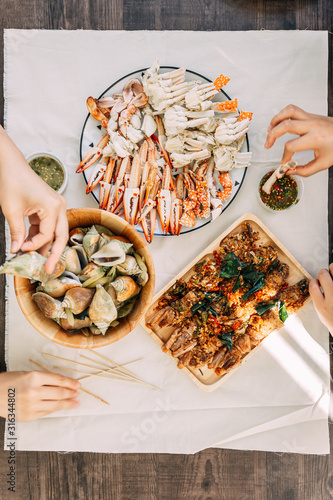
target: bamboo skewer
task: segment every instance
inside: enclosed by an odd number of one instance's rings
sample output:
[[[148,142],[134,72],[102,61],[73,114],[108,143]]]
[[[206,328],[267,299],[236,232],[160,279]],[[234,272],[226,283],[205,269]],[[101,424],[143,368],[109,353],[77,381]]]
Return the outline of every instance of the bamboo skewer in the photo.
[[[102,368],[107,368],[107,370],[102,370],[105,371],[111,371],[109,370],[117,371],[116,375],[119,371],[120,372],[119,375],[121,375],[126,378],[132,379],[134,378],[123,371],[123,370],[116,367],[108,367],[108,366],[97,361],[92,360],[92,359],[87,357],[83,355],[79,355],[85,359],[90,361],[98,365],[104,367]],[[121,366],[123,366],[122,364]]]
[[[81,387],[78,389],[85,393],[99,400],[105,404],[108,405],[110,404],[101,398],[87,391]],[[38,366],[44,370],[50,373],[54,373],[52,371],[40,364],[36,362],[31,359],[29,359],[30,362]]]
[[[121,369],[135,379],[139,381],[143,382],[148,386],[160,391],[163,392],[162,389],[159,388],[155,386],[144,381],[125,368]],[[110,363],[114,365],[118,368],[121,368],[120,365],[119,365],[102,355],[90,349],[86,349],[90,352]]]
[[[117,369],[112,367],[105,370],[106,373],[107,372],[112,372],[110,375],[114,375],[113,374],[113,371]],[[92,374],[86,374],[88,375],[79,378],[76,380],[82,380],[90,377],[94,375]],[[142,359],[138,359],[124,364],[125,365],[120,365],[122,366],[129,365],[141,360]],[[100,370],[100,373],[104,372],[104,371],[104,370]],[[87,357],[86,359],[88,359]]]
[[[123,382],[127,382],[141,385],[139,381],[132,379],[121,379],[110,376],[103,371],[99,372],[96,372],[88,375],[91,376],[96,376],[104,378],[107,378],[111,380],[117,380]],[[55,366],[52,368],[78,373],[87,373],[81,370],[69,368],[61,366]],[[77,379],[75,380],[81,380],[79,379],[81,378]]]
[[[93,366],[89,365],[65,358],[50,354],[46,353],[41,353],[46,356],[47,356],[64,361],[65,361],[76,364],[93,369],[97,369]],[[108,369],[102,371],[112,371],[118,369],[116,368],[111,367],[105,367]],[[119,365],[122,366],[128,365],[139,361],[140,361],[140,358],[139,360],[135,360],[124,364],[125,365]],[[94,361],[92,360],[91,360],[92,362]],[[88,377],[90,376],[88,375],[87,375]],[[85,358],[88,359],[90,358]]]

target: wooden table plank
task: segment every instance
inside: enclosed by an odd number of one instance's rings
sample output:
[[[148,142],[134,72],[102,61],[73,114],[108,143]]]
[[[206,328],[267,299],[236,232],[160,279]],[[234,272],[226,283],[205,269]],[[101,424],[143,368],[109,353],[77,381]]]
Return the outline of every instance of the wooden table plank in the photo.
[[[78,500],[84,499],[147,500],[205,499],[220,500],[315,500],[333,498],[333,456],[305,456],[294,454],[279,454],[260,452],[209,449],[193,455],[143,454],[121,454],[22,452],[17,453],[17,472],[16,495],[7,491],[6,484],[8,469],[8,452],[0,451],[0,499],[15,498],[27,500],[61,499]],[[333,5],[332,0],[266,0],[41,0],[1,0],[0,29],[9,28],[78,29],[224,30],[285,29],[316,29],[332,31]],[[332,71],[332,35],[329,35],[330,60],[329,65],[329,112],[333,116]],[[333,249],[333,195],[329,199],[330,257]],[[2,218],[0,222],[0,261],[4,260],[4,227]],[[4,294],[2,293],[0,303],[0,329],[4,332]],[[0,368],[4,369],[4,335],[0,340]],[[0,91],[0,122],[3,120],[3,93]],[[3,449],[4,421],[0,426],[0,445]],[[0,50],[0,66],[3,67],[3,41]],[[330,174],[330,192],[333,193],[333,170]],[[4,279],[0,276],[0,288],[3,292]]]

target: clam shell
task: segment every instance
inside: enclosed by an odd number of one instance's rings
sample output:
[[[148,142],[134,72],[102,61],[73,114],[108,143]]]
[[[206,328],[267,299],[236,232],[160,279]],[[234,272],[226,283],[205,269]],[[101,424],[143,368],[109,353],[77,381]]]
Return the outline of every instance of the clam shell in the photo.
[[[137,284],[131,277],[127,276],[121,276],[111,283],[111,284],[117,293],[117,302],[123,302],[133,297],[139,293],[141,289]]]
[[[132,246],[132,244],[128,244],[117,240],[113,240],[107,244],[102,247],[99,251],[91,255],[91,260],[99,265],[110,267],[124,262],[126,257],[126,253]]]
[[[78,277],[82,283],[93,276],[98,274],[100,270],[100,266],[97,264],[93,262],[90,262],[81,272]]]
[[[33,251],[18,255],[3,264],[0,269],[0,274],[5,273],[28,278],[33,280],[42,282],[44,284],[48,281],[61,275],[66,268],[62,259],[56,265],[52,274],[48,275],[45,270],[45,263],[47,258],[34,251]]]
[[[74,228],[70,231],[69,236],[69,243],[72,245],[76,245],[78,244],[82,245],[83,241],[83,239],[88,229],[79,227],[78,228]]]
[[[81,272],[81,264],[78,253],[74,247],[70,247],[64,252],[65,264],[65,269],[77,275]]]
[[[92,323],[89,317],[84,318],[86,319],[81,319],[75,318],[74,322],[71,326],[67,318],[61,318],[60,323],[61,327],[65,330],[80,330],[80,329],[89,327],[93,324]]]
[[[81,269],[82,269],[88,265],[89,263],[88,257],[82,245],[75,245],[71,248],[74,248],[76,251],[80,261]]]
[[[96,229],[95,226],[91,226],[91,227],[86,234],[83,239],[83,247],[85,251],[88,256],[89,257],[97,251],[100,237],[100,235]]]
[[[50,280],[44,285],[40,286],[38,291],[42,291],[54,298],[57,298],[63,296],[69,290],[73,288],[82,287],[81,283],[77,280],[63,275],[58,278]]]
[[[103,335],[105,334],[109,326],[117,317],[117,310],[111,297],[99,283],[96,287],[96,292],[93,298],[89,308],[89,316],[96,327],[100,330]]]
[[[95,293],[94,289],[89,288],[75,287],[77,288],[72,288],[66,292],[66,294],[61,304],[62,308],[67,308],[71,310],[74,315],[79,314],[85,310],[90,304]]]
[[[141,272],[141,270],[138,265],[136,260],[135,257],[134,257],[130,255],[126,255],[125,260],[123,263],[116,265],[116,267],[120,274],[125,275],[132,276],[130,275],[135,275]]]
[[[36,303],[39,308],[42,312],[47,318],[66,318],[66,314],[62,306],[60,301],[43,292],[38,292],[34,294],[33,293],[32,298]]]

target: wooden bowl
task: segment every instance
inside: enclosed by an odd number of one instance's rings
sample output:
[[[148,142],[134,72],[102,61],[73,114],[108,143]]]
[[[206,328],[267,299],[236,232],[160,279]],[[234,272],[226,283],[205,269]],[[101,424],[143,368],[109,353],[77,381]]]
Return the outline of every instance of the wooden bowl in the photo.
[[[120,340],[134,329],[145,314],[153,298],[155,283],[155,273],[153,260],[148,245],[134,228],[124,220],[114,214],[97,209],[89,208],[67,209],[67,217],[70,230],[76,227],[85,227],[97,224],[103,225],[116,234],[126,237],[133,245],[137,253],[144,257],[148,269],[149,279],[141,291],[140,295],[133,309],[129,315],[121,319],[119,325],[108,329],[105,335],[95,335],[91,334],[87,337],[81,333],[68,333],[52,320],[45,317],[32,299],[32,295],[35,291],[37,283],[31,284],[29,279],[14,276],[14,286],[18,302],[26,318],[35,329],[49,340],[68,347],[79,348],[95,348],[104,346]]]

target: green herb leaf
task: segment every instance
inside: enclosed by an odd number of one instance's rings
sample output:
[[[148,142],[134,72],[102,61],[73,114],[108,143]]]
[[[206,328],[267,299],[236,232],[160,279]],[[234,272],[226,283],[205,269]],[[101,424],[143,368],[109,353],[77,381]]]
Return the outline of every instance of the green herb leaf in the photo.
[[[277,299],[273,299],[271,300],[262,302],[258,304],[255,308],[257,312],[257,314],[261,315],[268,311],[269,310],[275,307],[276,303],[278,302]]]
[[[278,304],[279,308],[279,316],[281,321],[284,322],[285,322],[288,317],[288,313],[284,302],[282,301],[281,300]]]
[[[273,261],[269,266],[267,270],[267,274],[270,274],[280,263],[279,259],[277,259]]]
[[[220,277],[229,278],[240,276],[239,275],[244,266],[233,252],[229,252],[224,259],[221,264],[220,273]]]
[[[249,298],[252,294],[261,289],[265,286],[265,282],[263,276],[252,288],[243,294],[242,299],[243,300],[245,300]]]
[[[228,332],[223,334],[217,335],[217,337],[221,342],[225,344],[229,351],[230,350],[233,348],[233,336],[234,332]]]

